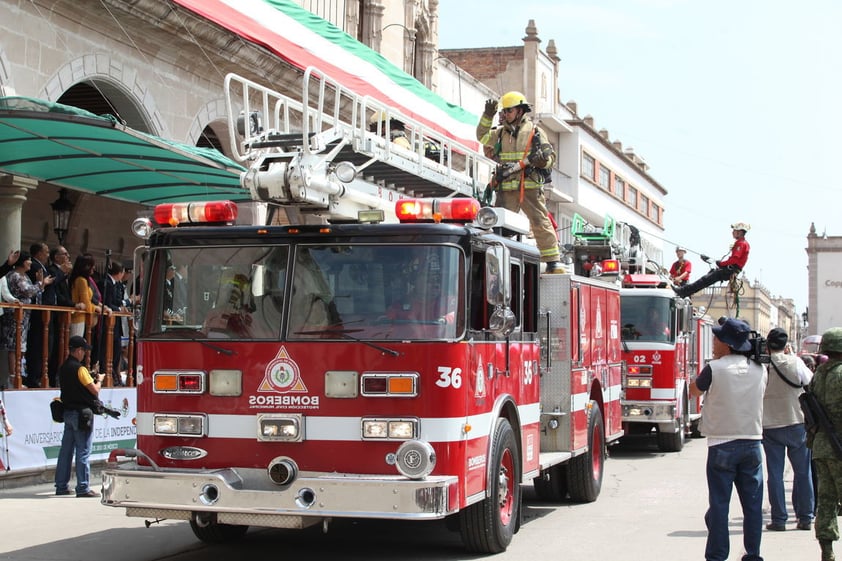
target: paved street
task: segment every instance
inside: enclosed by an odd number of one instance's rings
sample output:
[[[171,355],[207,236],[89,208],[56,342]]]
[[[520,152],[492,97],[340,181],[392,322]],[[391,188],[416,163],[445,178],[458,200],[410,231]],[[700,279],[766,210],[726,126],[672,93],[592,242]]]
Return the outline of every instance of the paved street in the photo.
[[[458,535],[447,531],[443,522],[417,523],[383,521],[339,521],[332,524],[328,534],[323,535],[319,526],[303,531],[260,529],[250,531],[245,540],[237,545],[209,548],[195,539],[186,522],[166,522],[146,528],[142,519],[124,517],[123,511],[102,506],[97,500],[54,496],[52,486],[44,484],[0,491],[0,522],[4,525],[0,542],[0,560],[29,561],[71,561],[101,559],[120,561],[207,561],[237,559],[380,560],[458,560],[479,558],[463,552]],[[537,502],[531,489],[527,486],[523,526],[507,552],[489,558],[497,560],[586,560],[654,561],[680,559],[702,559],[706,534],[703,517],[707,505],[704,475],[706,440],[691,440],[680,454],[659,454],[653,441],[638,440],[613,448],[607,467],[602,494],[596,503],[550,505]],[[819,559],[819,551],[812,532],[796,531],[792,521],[787,532],[764,532],[762,550],[766,561],[795,561]],[[731,509],[732,542],[731,561],[741,558],[741,516],[735,496]]]

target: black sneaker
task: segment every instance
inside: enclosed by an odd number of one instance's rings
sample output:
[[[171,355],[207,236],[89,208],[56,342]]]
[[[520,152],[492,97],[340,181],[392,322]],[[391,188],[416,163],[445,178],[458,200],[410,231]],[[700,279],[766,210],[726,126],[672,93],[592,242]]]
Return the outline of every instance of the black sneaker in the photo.
[[[90,490],[85,493],[80,493],[82,494],[77,493],[76,496],[78,498],[93,498],[100,497],[100,495],[97,491]]]
[[[73,494],[73,491],[69,489],[64,489],[60,490],[56,490],[55,495],[60,496],[65,496]]]
[[[766,529],[772,531],[784,531],[787,529],[786,528],[785,524],[779,523],[770,523],[766,525]]]

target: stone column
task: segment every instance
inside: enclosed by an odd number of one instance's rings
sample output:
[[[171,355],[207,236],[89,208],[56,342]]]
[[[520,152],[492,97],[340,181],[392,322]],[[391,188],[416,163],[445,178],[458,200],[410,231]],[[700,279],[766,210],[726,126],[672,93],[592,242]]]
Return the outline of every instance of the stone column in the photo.
[[[21,226],[22,208],[27,198],[27,192],[36,188],[39,181],[19,176],[3,174],[0,178],[0,261],[5,260],[11,250],[20,249],[21,239]]]

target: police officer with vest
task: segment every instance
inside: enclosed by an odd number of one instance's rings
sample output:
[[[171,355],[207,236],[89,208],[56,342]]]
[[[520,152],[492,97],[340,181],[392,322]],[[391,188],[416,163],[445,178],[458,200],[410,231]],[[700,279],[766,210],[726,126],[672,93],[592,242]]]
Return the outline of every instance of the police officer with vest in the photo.
[[[71,336],[69,343],[69,356],[59,369],[60,397],[65,409],[64,414],[64,431],[56,466],[55,479],[56,495],[69,495],[73,493],[69,487],[72,463],[75,455],[76,471],[76,481],[75,494],[77,498],[100,497],[99,493],[90,488],[90,472],[89,457],[92,450],[94,409],[97,401],[102,381],[102,374],[92,375],[83,363],[86,352],[92,348],[82,336]]]
[[[532,110],[522,93],[514,91],[502,95],[499,104],[504,122],[492,132],[493,120],[498,110],[498,101],[491,99],[486,101],[484,111],[476,130],[477,140],[490,149],[493,157],[500,165],[495,176],[496,205],[514,212],[523,211],[529,220],[542,262],[546,262],[546,273],[563,273],[557,236],[550,219],[543,192],[543,187],[555,160],[555,153],[546,133],[526,115]]]
[[[821,429],[816,434],[811,444],[813,459],[817,471],[818,489],[818,500],[815,523],[815,534],[821,546],[821,561],[835,561],[835,556],[832,548],[833,542],[839,540],[838,517],[838,506],[842,500],[842,459],[837,457],[825,431]],[[820,346],[820,352],[829,358],[817,368],[809,387],[823,406],[837,432],[842,428],[842,327],[833,327],[823,333]]]

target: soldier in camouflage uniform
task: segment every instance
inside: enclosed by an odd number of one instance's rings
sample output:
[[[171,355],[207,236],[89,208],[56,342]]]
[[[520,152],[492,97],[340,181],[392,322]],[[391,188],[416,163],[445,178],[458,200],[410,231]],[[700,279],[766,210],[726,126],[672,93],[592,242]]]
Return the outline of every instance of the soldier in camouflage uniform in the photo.
[[[818,481],[818,505],[815,522],[815,533],[821,547],[821,561],[835,561],[832,543],[840,538],[837,521],[838,506],[842,498],[842,460],[836,457],[830,442],[824,431],[819,429],[811,445]],[[832,423],[837,430],[842,428],[842,326],[828,329],[822,336],[820,352],[828,356],[828,361],[818,367],[809,387],[824,406]]]

